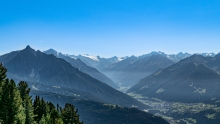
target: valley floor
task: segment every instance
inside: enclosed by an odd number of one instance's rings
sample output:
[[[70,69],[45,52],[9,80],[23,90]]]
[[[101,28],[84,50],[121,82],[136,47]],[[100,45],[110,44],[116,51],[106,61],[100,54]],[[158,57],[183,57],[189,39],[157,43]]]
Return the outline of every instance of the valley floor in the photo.
[[[218,123],[220,122],[219,118],[220,106],[210,104],[198,103],[190,103],[172,102],[162,101],[162,100],[154,98],[150,98],[144,97],[138,94],[130,93],[127,94],[135,98],[141,102],[153,108],[145,111],[149,112],[158,116],[160,116],[172,124],[194,124],[199,123],[197,124],[208,123]]]

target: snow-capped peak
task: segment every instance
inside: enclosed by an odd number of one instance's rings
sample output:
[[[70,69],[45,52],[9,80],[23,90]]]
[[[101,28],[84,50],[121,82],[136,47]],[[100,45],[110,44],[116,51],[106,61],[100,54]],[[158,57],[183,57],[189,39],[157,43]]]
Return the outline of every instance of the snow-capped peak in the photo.
[[[121,57],[118,57],[118,61],[121,61],[125,59]]]
[[[89,55],[87,54],[83,54],[82,56],[89,58],[96,61],[99,61],[98,57],[96,56]]]
[[[78,58],[72,57],[71,58],[76,60]]]
[[[117,57],[119,62],[120,61],[121,61],[129,57],[126,57],[128,56],[124,57]]]

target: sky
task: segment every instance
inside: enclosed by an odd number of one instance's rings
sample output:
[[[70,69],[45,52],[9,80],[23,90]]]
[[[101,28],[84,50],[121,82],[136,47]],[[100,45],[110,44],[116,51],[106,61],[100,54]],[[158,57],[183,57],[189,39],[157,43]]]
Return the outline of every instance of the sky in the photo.
[[[175,54],[179,52],[197,53],[206,52],[212,52],[216,53],[220,52],[220,11],[220,0],[68,0],[62,1],[58,0],[54,1],[50,0],[1,0],[0,5],[0,55],[13,51],[23,49],[28,45],[37,50],[43,51],[52,48],[62,53],[74,55],[83,54],[98,55],[102,57],[121,56],[140,55],[148,53],[152,51],[161,51],[170,54]]]

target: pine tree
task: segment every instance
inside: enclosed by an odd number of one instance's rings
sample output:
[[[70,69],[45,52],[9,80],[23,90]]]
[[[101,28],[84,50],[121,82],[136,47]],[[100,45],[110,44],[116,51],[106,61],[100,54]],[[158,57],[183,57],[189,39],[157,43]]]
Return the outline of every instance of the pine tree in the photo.
[[[34,100],[33,106],[34,108],[34,116],[35,114],[34,120],[39,124],[40,121],[42,117],[41,118],[40,109],[40,100],[39,96],[36,96]]]
[[[34,115],[36,115],[34,118],[37,123],[39,123],[41,119],[43,116],[44,115],[45,117],[46,113],[46,103],[42,97],[41,101],[39,96],[36,96],[33,104],[34,108]]]
[[[6,67],[5,69],[1,63],[0,64],[0,102],[1,100],[1,95],[3,92],[2,93],[2,88],[5,82],[6,78],[6,71],[7,73]]]
[[[51,123],[55,123],[57,118],[59,118],[59,114],[54,105],[50,102],[48,103],[47,104],[47,113],[51,114],[50,115],[50,121]]]
[[[25,122],[25,116],[24,109],[22,105],[22,100],[20,96],[20,93],[16,87],[15,82],[12,80],[9,81],[7,78],[6,80],[3,86],[2,85],[2,90],[0,106],[0,119],[2,122],[0,123],[7,124],[13,124],[11,123],[20,124],[24,124]]]
[[[50,121],[50,114],[48,112],[47,114],[42,116],[41,121],[40,119],[39,124],[51,124]]]
[[[65,109],[61,109],[61,113],[63,120],[64,123],[67,124],[83,124],[83,122],[80,122],[79,117],[80,116],[76,113],[79,111],[75,110],[75,107],[71,104],[69,104],[67,103],[64,108]]]
[[[57,110],[53,104],[54,103],[49,102],[48,104],[47,102],[47,113],[51,114],[50,115],[50,123],[54,123],[59,124],[57,123],[62,124],[63,122],[61,116],[59,112],[58,110],[57,112]]]
[[[34,101],[34,109],[35,107],[34,112],[36,115],[35,120],[36,120],[38,124],[63,124],[63,121],[59,112],[59,110],[58,112],[56,108],[51,102],[47,103],[49,102],[46,103],[42,97],[41,101],[39,96],[36,96],[35,100]]]
[[[1,63],[0,64],[0,110],[3,110],[2,104],[3,106],[3,101],[4,101],[2,97],[3,97],[3,87],[5,83],[6,79],[6,70],[7,72],[6,68],[3,67]],[[3,116],[1,112],[0,111],[1,116],[0,114],[0,123],[4,122],[3,121],[2,119],[4,118],[4,114]]]
[[[28,89],[28,84],[26,82],[22,81],[18,84],[18,90],[20,91],[20,95],[23,102],[22,103],[23,106],[25,110],[26,120],[25,119],[25,124],[34,124],[36,123],[34,119],[34,109],[32,105],[32,100],[30,95],[29,97],[30,89],[29,87]]]
[[[0,62],[0,83],[1,83],[6,79],[6,75],[7,69],[3,67],[3,66]]]
[[[43,98],[41,98],[40,105],[40,113],[42,114],[41,116],[42,118],[42,116],[47,114],[47,104]]]
[[[7,118],[8,115],[6,115],[8,114],[4,112],[7,112],[9,100],[8,95],[9,97],[9,92],[7,92],[9,87],[8,88],[9,82],[9,80],[7,79],[3,82],[1,82],[2,84],[1,88],[2,92],[1,90],[0,101],[0,107],[1,105],[0,110],[0,119],[1,123],[4,123]]]

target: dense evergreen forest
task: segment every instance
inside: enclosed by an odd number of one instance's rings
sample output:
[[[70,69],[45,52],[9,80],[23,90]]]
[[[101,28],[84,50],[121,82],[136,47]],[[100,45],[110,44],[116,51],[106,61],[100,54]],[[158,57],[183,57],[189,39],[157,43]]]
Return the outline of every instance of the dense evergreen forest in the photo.
[[[64,108],[61,107],[57,104],[56,106],[50,102],[46,102],[43,98],[41,98],[37,95],[32,103],[32,98],[29,94],[30,92],[30,88],[28,88],[28,84],[27,83],[22,81],[16,86],[15,82],[12,80],[7,79],[6,73],[8,69],[4,68],[2,64],[0,64],[0,116],[0,124],[80,124],[84,123],[80,121],[79,118],[78,112],[74,105],[66,103]]]

